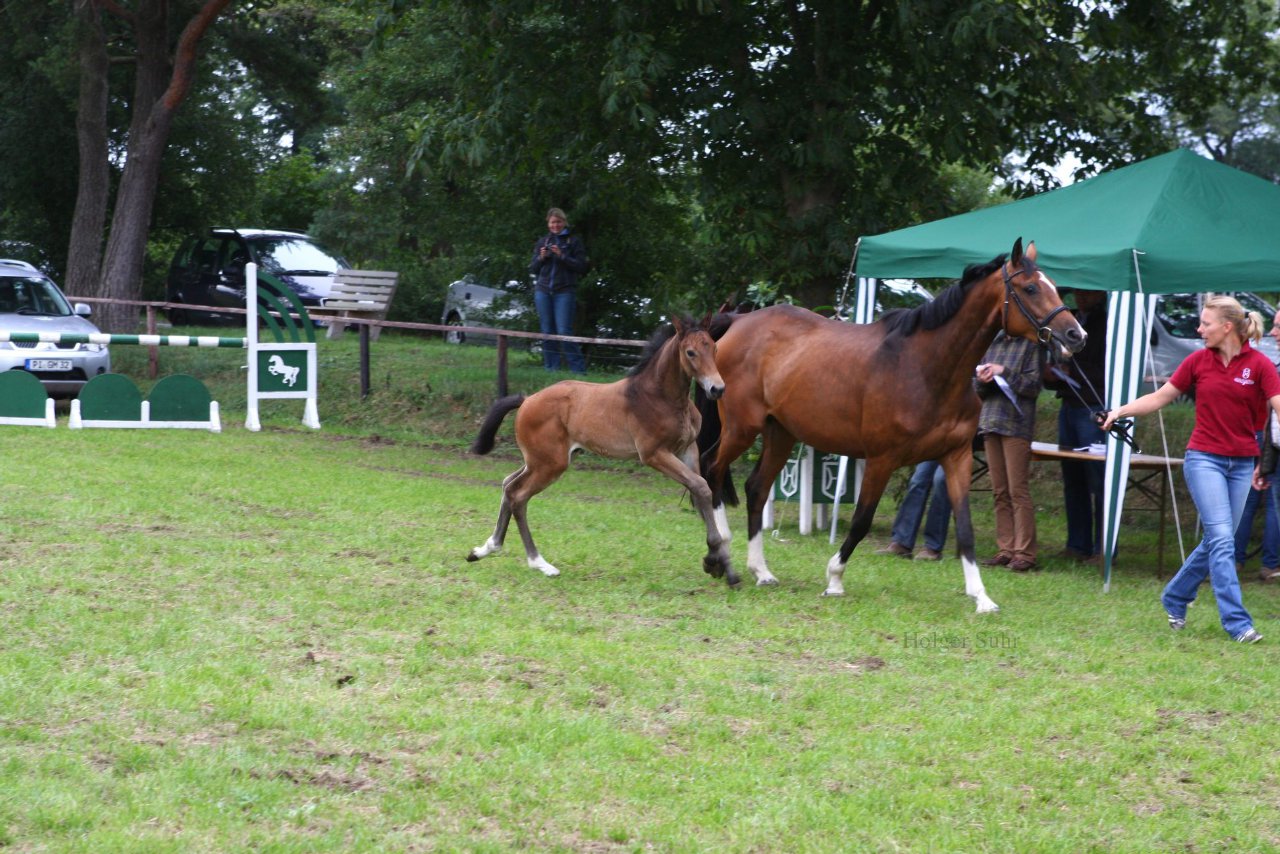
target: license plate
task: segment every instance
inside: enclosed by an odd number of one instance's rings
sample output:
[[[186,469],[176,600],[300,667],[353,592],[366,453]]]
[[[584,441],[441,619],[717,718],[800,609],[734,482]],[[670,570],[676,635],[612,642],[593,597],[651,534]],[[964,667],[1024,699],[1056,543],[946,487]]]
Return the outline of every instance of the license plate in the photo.
[[[26,370],[34,372],[66,372],[72,370],[72,361],[68,359],[28,359],[26,362]]]

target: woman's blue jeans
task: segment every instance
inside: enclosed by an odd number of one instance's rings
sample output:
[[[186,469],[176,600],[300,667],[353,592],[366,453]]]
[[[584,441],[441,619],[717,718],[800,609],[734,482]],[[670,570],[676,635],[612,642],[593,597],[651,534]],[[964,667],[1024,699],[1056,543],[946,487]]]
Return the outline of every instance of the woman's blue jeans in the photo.
[[[1228,457],[1189,449],[1185,454],[1184,476],[1204,528],[1204,537],[1163,591],[1162,603],[1170,616],[1185,618],[1187,607],[1196,597],[1199,584],[1208,576],[1218,605],[1222,626],[1233,639],[1252,627],[1252,619],[1244,607],[1234,559],[1234,535],[1247,498],[1256,461],[1253,457]]]
[[[535,289],[535,305],[539,318],[542,333],[550,335],[574,335],[573,326],[576,310],[575,292],[571,290],[552,293]],[[585,361],[579,345],[575,342],[544,340],[542,344],[544,367],[549,370],[559,370],[562,365],[562,358],[568,369],[576,373],[585,373]]]

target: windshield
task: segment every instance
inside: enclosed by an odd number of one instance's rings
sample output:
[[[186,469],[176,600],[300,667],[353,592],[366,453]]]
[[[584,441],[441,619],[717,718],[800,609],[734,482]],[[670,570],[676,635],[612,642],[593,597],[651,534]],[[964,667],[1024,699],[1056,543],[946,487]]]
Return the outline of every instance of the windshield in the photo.
[[[344,260],[337,256],[332,255],[313,242],[297,238],[278,237],[280,238],[260,238],[252,241],[259,265],[265,270],[276,274],[312,272],[319,275],[333,274],[338,270],[346,267]]]
[[[69,316],[73,312],[65,299],[51,281],[42,277],[7,277],[0,277],[0,313],[31,315]]]
[[[1157,303],[1156,314],[1173,335],[1182,338],[1199,339],[1198,329],[1200,310],[1200,296],[1196,294],[1164,295]],[[1250,292],[1237,292],[1230,295],[1235,297],[1247,311],[1256,311],[1263,317],[1264,330],[1269,328],[1276,310],[1263,299]]]

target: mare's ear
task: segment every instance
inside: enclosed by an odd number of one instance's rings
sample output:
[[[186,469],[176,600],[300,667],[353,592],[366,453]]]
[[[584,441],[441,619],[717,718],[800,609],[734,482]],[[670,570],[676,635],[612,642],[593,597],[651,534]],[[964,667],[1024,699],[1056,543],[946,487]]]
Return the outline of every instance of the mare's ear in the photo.
[[[1037,253],[1034,241],[1031,241],[1028,245],[1025,253],[1026,257],[1030,262],[1035,263],[1037,255]]]
[[[1022,237],[1016,239],[1011,251],[1009,260],[1012,266],[1016,268],[1021,265],[1023,253],[1022,242]]]

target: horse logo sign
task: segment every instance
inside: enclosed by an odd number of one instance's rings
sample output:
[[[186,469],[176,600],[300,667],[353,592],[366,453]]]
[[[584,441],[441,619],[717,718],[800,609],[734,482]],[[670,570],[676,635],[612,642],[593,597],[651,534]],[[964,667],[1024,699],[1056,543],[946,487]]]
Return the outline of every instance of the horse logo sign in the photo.
[[[300,372],[300,367],[286,365],[280,354],[272,354],[268,360],[268,374],[280,376],[284,385],[291,387],[295,386]]]
[[[258,390],[263,393],[274,392],[296,392],[309,388],[310,382],[307,354],[300,350],[277,349],[278,345],[263,345],[257,355],[258,367]]]

